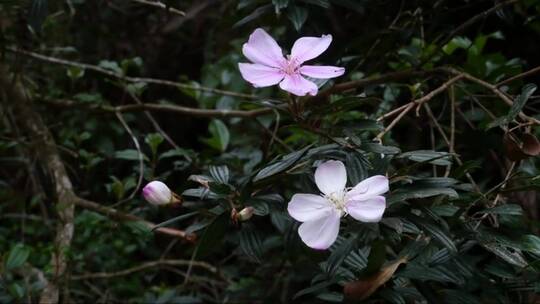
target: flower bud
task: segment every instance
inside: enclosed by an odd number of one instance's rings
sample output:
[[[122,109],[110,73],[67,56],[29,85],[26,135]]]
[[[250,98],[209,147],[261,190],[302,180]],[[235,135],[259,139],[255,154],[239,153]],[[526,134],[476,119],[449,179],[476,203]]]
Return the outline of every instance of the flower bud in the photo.
[[[237,219],[240,221],[246,221],[250,219],[253,215],[255,210],[253,207],[244,207],[237,215]]]
[[[154,205],[164,205],[174,203],[180,203],[181,201],[179,197],[166,186],[163,182],[157,181],[152,181],[145,186],[142,191],[144,196],[145,200]]]

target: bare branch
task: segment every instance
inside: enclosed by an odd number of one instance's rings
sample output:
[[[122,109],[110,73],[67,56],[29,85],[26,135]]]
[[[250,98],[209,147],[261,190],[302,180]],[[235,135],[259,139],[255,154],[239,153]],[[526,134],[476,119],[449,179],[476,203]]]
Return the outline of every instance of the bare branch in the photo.
[[[155,229],[155,231],[159,233],[167,235],[184,239],[193,242],[196,238],[196,234],[191,234],[181,230],[171,228],[161,227],[156,229],[154,228],[158,225],[140,218],[134,215],[121,212],[116,209],[112,208],[81,198],[77,197],[74,202],[74,204],[80,207],[94,211],[100,213],[109,217],[114,220],[121,221],[135,221],[143,223],[148,229]]]
[[[184,89],[188,89],[221,95],[229,96],[254,100],[260,98],[254,95],[246,94],[200,86],[176,82],[168,80],[150,78],[132,77],[127,76],[99,67],[99,66],[62,59],[41,54],[13,47],[6,47],[5,49],[10,52],[27,56],[39,60],[60,65],[76,67],[83,69],[92,71],[106,75],[110,77],[133,83],[147,83],[173,87]]]
[[[476,83],[490,90],[506,103],[510,106],[512,106],[513,102],[510,98],[497,88],[497,86],[475,77],[467,73],[459,71],[455,69],[451,68],[443,68],[443,70],[450,74],[455,75],[462,75],[464,78]],[[522,112],[520,112],[519,117],[528,122],[538,125],[540,125],[540,121],[532,117],[526,115]]]
[[[169,12],[170,12],[183,16],[187,15],[185,13],[185,12],[169,6],[159,1],[143,0],[131,0],[131,1],[150,6],[156,7],[167,10]]]
[[[379,141],[380,141],[384,135],[392,129],[403,117],[406,114],[415,106],[419,107],[426,102],[427,102],[437,95],[441,93],[447,89],[451,85],[463,77],[463,75],[457,75],[447,81],[437,88],[420,98],[414,100],[403,106],[399,108],[400,110],[398,116],[382,131],[374,138]],[[378,120],[382,120],[385,116],[378,118]],[[392,113],[397,113],[396,111],[392,111]]]
[[[267,108],[252,110],[228,110],[206,109],[200,109],[168,104],[157,104],[151,103],[126,105],[120,106],[112,106],[93,104],[84,104],[71,100],[51,100],[47,99],[42,101],[50,105],[62,107],[79,107],[99,112],[122,113],[147,111],[160,112],[168,112],[197,117],[231,117],[252,118],[271,113],[273,109]]]
[[[519,74],[506,79],[501,81],[494,85],[497,87],[507,84],[515,80],[523,78],[537,73],[540,72],[540,66],[538,66],[529,70]]]
[[[159,268],[167,266],[187,266],[192,265],[196,267],[202,268],[214,274],[220,274],[217,268],[205,262],[200,261],[184,260],[155,260],[157,261],[146,262],[134,267],[118,271],[112,272],[105,272],[91,273],[80,275],[75,275],[70,278],[73,280],[98,279],[106,279],[129,275],[133,273],[142,271],[153,268]]]

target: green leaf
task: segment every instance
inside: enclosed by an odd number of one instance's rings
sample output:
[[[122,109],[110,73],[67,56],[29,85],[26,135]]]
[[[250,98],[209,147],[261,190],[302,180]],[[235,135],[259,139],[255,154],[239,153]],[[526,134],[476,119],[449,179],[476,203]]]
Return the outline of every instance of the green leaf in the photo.
[[[399,148],[391,146],[384,146],[380,144],[376,143],[363,143],[360,149],[370,152],[383,154],[388,155],[392,155],[400,153],[401,151]]]
[[[455,273],[444,267],[440,266],[428,266],[415,263],[411,263],[406,265],[406,266],[402,271],[397,274],[399,277],[406,278],[414,279],[424,281],[433,281],[445,283],[454,283],[458,284],[463,282],[463,279],[455,274]]]
[[[294,27],[297,31],[301,31],[300,30],[307,19],[308,13],[309,12],[305,9],[297,6],[292,6],[288,8],[287,15],[289,19],[292,23]]]
[[[159,146],[164,140],[164,139],[162,135],[158,133],[151,133],[153,134],[149,134],[145,137],[145,141],[149,146],[151,148],[152,154],[153,155],[155,156],[157,154],[157,150]]]
[[[349,254],[356,246],[357,236],[351,236],[350,238],[342,242],[333,248],[331,255],[327,258],[326,267],[325,271],[326,271],[329,277],[333,277],[336,271],[345,259]]]
[[[415,151],[411,151],[400,154],[397,158],[406,158],[415,162],[430,163],[436,165],[447,166],[451,164],[451,154],[446,152],[440,152],[429,150],[419,150]]]
[[[342,293],[334,292],[326,292],[318,295],[317,294],[317,298],[327,302],[342,303],[344,299],[344,295]]]
[[[229,170],[227,166],[210,166],[209,170],[210,174],[216,182],[223,184],[227,184],[229,180]]]
[[[274,6],[277,14],[280,10],[286,8],[288,5],[289,4],[289,0],[272,0],[272,3]]]
[[[301,1],[305,3],[306,3],[319,6],[320,7],[324,8],[326,9],[331,7],[329,0],[299,0]]]
[[[361,153],[354,153],[352,152],[347,154],[346,160],[347,168],[348,179],[351,185],[355,185],[368,177],[368,171],[365,165],[366,161]]]
[[[302,296],[309,294],[323,291],[326,287],[330,286],[336,283],[334,280],[320,282],[309,287],[301,290],[296,293],[293,297],[293,301]]]
[[[410,187],[412,188],[406,190],[400,189],[394,192],[389,195],[387,201],[388,205],[409,199],[416,199],[430,197],[440,195],[444,195],[448,196],[452,198],[458,198],[459,196],[455,190],[451,188],[416,188]]]
[[[85,70],[81,68],[72,66],[70,68],[69,66],[66,72],[67,75],[70,79],[75,80],[80,78],[84,76],[85,72]]]
[[[164,227],[176,222],[178,222],[191,217],[200,213],[197,211],[193,211],[195,212],[190,212],[170,219],[155,225],[152,229],[152,231],[153,231],[161,227]]]
[[[514,120],[518,116],[522,109],[525,105],[527,101],[532,95],[536,91],[537,87],[535,84],[527,84],[523,86],[521,94],[517,97],[512,106],[509,112],[506,116],[498,118],[489,124],[488,123],[487,129],[504,125],[508,124]]]
[[[136,220],[138,221],[127,221],[123,224],[130,228],[136,233],[142,235],[150,235],[150,234],[152,230],[148,225],[148,224],[141,220]]]
[[[260,233],[252,224],[248,223],[244,223],[241,230],[239,234],[240,244],[240,248],[244,254],[256,262],[261,263],[262,251],[262,243]]]
[[[9,270],[17,268],[23,265],[27,260],[30,254],[30,249],[25,246],[26,245],[20,244],[16,244],[10,251],[5,262],[5,266],[7,270]]]
[[[448,234],[449,232],[444,231],[438,226],[421,217],[410,214],[412,215],[407,216],[416,224],[417,224],[431,235],[434,239],[438,241],[453,253],[457,252],[457,248],[456,246]]]
[[[459,48],[464,49],[468,49],[471,45],[472,44],[471,40],[466,37],[458,36],[456,37],[455,37],[449,42],[445,45],[444,45],[442,49],[446,54],[451,55],[455,50]]]
[[[279,173],[289,168],[299,160],[307,151],[311,146],[311,144],[298,151],[293,152],[289,154],[285,155],[279,160],[268,166],[260,170],[254,178],[253,181],[254,183],[263,179]]]
[[[229,226],[229,214],[225,212],[218,216],[208,225],[198,243],[196,257],[203,258],[209,255],[213,251],[219,248],[222,242],[227,231],[227,227]]]
[[[528,264],[519,250],[515,249],[510,250],[506,248],[506,246],[494,243],[485,243],[481,242],[480,244],[487,250],[491,252],[502,259],[508,263],[522,268],[527,266]]]
[[[117,74],[122,75],[123,75],[123,71],[120,67],[117,62],[113,61],[105,60],[103,60],[99,62],[98,66],[104,69],[109,70]]]
[[[273,6],[272,4],[267,4],[256,9],[251,13],[234,24],[232,27],[235,28],[239,27],[243,25],[259,18],[263,15],[271,11]]]
[[[373,274],[380,270],[386,260],[386,243],[382,240],[376,240],[372,242],[371,247],[370,253],[369,253],[367,266],[364,271],[366,275]]]
[[[139,160],[139,153],[137,150],[131,149],[125,149],[127,150],[116,151],[114,155],[114,157],[118,159],[131,160]],[[143,154],[142,156],[144,160],[148,160],[148,158]]]
[[[25,293],[25,289],[19,283],[15,282],[11,284],[10,284],[8,288],[9,293],[15,298],[17,299],[21,299],[24,297]]]
[[[540,237],[539,237],[535,235],[526,235],[521,238],[520,242],[523,250],[531,252],[537,255],[540,255]]]
[[[203,141],[213,148],[223,152],[227,149],[230,139],[230,134],[228,128],[221,120],[213,119],[209,126],[209,131],[211,135],[211,138],[205,139]]]
[[[499,206],[492,208],[483,210],[482,213],[498,214],[513,215],[522,215],[523,213],[521,206],[514,204],[506,204],[504,205]]]

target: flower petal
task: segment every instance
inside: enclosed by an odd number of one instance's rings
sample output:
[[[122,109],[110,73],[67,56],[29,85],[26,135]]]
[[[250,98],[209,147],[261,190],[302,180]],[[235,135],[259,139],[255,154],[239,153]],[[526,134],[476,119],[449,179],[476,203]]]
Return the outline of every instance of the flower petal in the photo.
[[[386,202],[385,197],[381,196],[376,196],[366,200],[361,201],[359,200],[348,200],[345,206],[347,213],[357,220],[364,222],[379,222],[381,219],[386,207]]]
[[[299,64],[314,58],[318,56],[324,52],[329,46],[332,40],[332,35],[324,35],[320,37],[304,37],[300,38],[295,42],[291,51],[291,58],[295,59]]]
[[[172,192],[167,186],[167,185],[162,182],[158,181],[152,181],[145,186],[142,191],[144,199],[150,203],[156,205],[163,205],[171,203],[172,199]]]
[[[255,63],[261,64],[272,67],[280,67],[283,61],[285,61],[283,54],[281,49],[277,43],[267,32],[260,28],[257,28],[250,36],[248,42],[243,45],[243,54],[250,60]]]
[[[312,248],[322,250],[329,248],[336,240],[339,232],[341,214],[335,209],[326,217],[313,221],[306,222],[300,225],[298,229],[299,236],[306,245]]]
[[[318,66],[308,65],[304,65],[300,67],[300,73],[306,76],[321,79],[325,79],[337,77],[343,75],[345,71],[345,68],[332,66]]]
[[[389,182],[387,177],[382,175],[378,175],[367,178],[359,183],[352,189],[347,193],[347,199],[356,200],[366,200],[375,196],[381,195],[389,190]]]
[[[252,84],[257,87],[264,87],[274,85],[279,83],[283,79],[285,74],[278,69],[259,64],[239,63],[239,69],[243,78]]]
[[[319,219],[328,216],[332,212],[334,208],[328,200],[318,195],[310,194],[294,194],[287,208],[289,215],[298,221],[302,222],[318,220]]]
[[[315,181],[318,187],[321,192],[327,195],[334,193],[343,191],[345,188],[347,180],[347,175],[346,170],[344,164],[340,161],[331,160],[323,163],[318,166],[315,172]]]
[[[294,74],[292,75],[285,75],[285,78],[279,84],[280,88],[293,94],[299,96],[304,96],[307,94],[314,96],[318,93],[318,88],[316,84],[306,79],[299,74]]]

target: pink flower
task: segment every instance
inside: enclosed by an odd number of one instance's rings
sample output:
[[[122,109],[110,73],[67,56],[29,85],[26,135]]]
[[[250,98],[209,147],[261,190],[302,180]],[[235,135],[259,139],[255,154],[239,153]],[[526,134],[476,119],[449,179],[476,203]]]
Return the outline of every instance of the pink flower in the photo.
[[[328,48],[332,40],[332,35],[324,35],[321,37],[303,37],[298,39],[294,44],[292,48],[291,54],[284,58],[281,48],[273,38],[261,28],[257,28],[250,36],[248,42],[243,45],[243,53],[252,63],[239,63],[239,68],[243,78],[252,84],[256,87],[265,87],[275,85],[279,83],[280,88],[293,94],[299,96],[303,96],[307,94],[314,96],[318,93],[318,88],[316,84],[306,79],[302,75],[314,78],[323,79],[333,78],[343,75],[345,71],[343,67],[327,66],[303,65],[304,62],[312,59],[318,56]]]
[[[152,181],[145,186],[142,191],[145,200],[154,205],[165,205],[180,202],[178,196],[167,187],[167,185],[162,182],[158,181]]]
[[[365,222],[380,222],[386,206],[385,197],[380,195],[389,190],[389,183],[387,178],[381,175],[373,176],[362,181],[352,188],[346,189],[347,176],[344,164],[340,161],[330,160],[319,165],[315,172],[315,181],[322,195],[306,194],[294,194],[288,206],[288,213],[295,219],[301,222],[298,232],[303,242],[310,247],[316,249],[327,249],[333,244],[339,234],[340,219],[348,214],[358,221]]]

